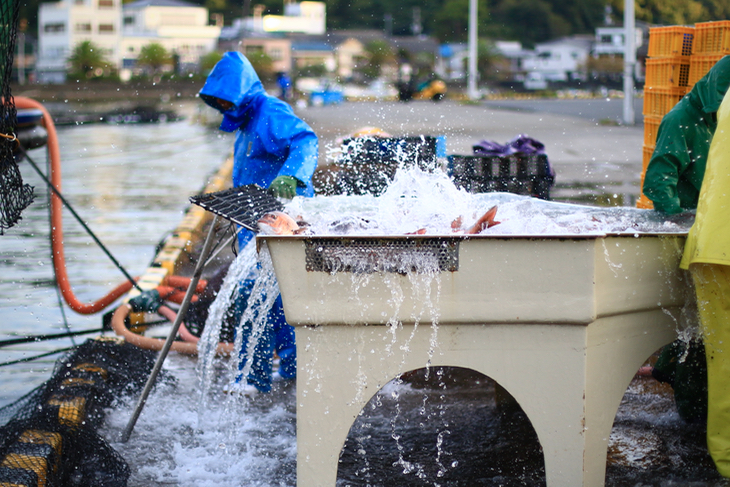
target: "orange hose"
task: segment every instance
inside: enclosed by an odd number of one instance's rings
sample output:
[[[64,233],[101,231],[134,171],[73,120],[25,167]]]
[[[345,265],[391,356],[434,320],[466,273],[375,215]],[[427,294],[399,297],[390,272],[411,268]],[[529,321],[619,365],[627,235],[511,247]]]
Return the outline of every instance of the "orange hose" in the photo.
[[[180,326],[178,332],[183,341],[198,344],[199,338],[191,333],[187,328],[184,322],[181,321]],[[177,318],[177,313],[169,307],[163,305],[158,309],[158,313],[166,318],[171,322],[174,322]]]
[[[165,278],[164,282],[166,285],[186,291],[190,284],[193,278],[175,275],[170,275]],[[195,292],[199,294],[203,292],[207,286],[207,280],[203,279],[199,279],[198,283],[196,286]]]
[[[125,319],[131,311],[130,305],[122,304],[114,313],[112,317],[111,325],[116,334],[122,337],[129,343],[144,349],[158,351],[162,349],[166,341],[162,339],[147,337],[134,333],[127,329],[125,323]],[[174,341],[171,346],[171,350],[184,354],[193,355],[197,354],[197,344],[195,343]],[[217,353],[223,355],[230,354],[233,349],[233,343],[219,343],[217,349]]]

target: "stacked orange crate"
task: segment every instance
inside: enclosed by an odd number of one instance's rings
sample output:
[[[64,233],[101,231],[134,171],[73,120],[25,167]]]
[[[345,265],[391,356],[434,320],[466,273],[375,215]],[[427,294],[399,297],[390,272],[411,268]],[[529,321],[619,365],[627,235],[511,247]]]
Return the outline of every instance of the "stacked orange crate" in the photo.
[[[692,48],[695,30],[693,27],[676,26],[651,28],[650,31],[644,93],[644,135],[643,158],[641,181],[643,187],[644,175],[655,146],[658,127],[663,117],[688,91]],[[641,192],[636,207],[643,208],[653,208],[652,202]]]
[[[724,56],[730,53],[730,21],[718,21],[714,22],[705,22],[695,24],[695,39],[692,49],[692,55],[690,59],[689,86],[690,88],[709,71],[716,62]]]

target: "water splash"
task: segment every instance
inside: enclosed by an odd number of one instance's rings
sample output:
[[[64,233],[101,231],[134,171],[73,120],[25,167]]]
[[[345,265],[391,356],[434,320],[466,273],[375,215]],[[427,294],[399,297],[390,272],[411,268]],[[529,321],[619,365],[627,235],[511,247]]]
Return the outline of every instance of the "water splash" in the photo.
[[[429,235],[449,235],[462,232],[471,225],[492,206],[498,205],[497,220],[502,223],[480,232],[485,235],[585,235],[665,233],[672,234],[686,234],[694,221],[694,213],[688,212],[669,219],[653,210],[625,207],[594,207],[548,201],[509,193],[470,193],[456,187],[446,172],[438,167],[430,172],[412,165],[399,169],[389,187],[380,195],[296,197],[287,205],[286,211],[292,215],[300,216],[309,223],[313,234],[327,236],[356,235],[402,235],[422,229]],[[462,225],[451,226],[459,221]]]
[[[201,412],[206,410],[206,401],[215,370],[216,347],[220,340],[220,334],[225,315],[235,300],[239,282],[252,270],[257,261],[255,241],[251,240],[242,250],[230,266],[223,283],[214,301],[210,306],[204,329],[198,344],[198,363],[196,368],[200,389]]]
[[[264,243],[259,250],[257,263],[258,272],[245,309],[236,329],[236,337],[233,350],[243,350],[244,327],[250,324],[251,332],[246,344],[245,352],[238,355],[233,354],[229,363],[229,370],[234,377],[232,379],[236,381],[243,381],[248,375],[254,362],[254,351],[267,325],[268,313],[279,295],[279,289],[268,247]]]

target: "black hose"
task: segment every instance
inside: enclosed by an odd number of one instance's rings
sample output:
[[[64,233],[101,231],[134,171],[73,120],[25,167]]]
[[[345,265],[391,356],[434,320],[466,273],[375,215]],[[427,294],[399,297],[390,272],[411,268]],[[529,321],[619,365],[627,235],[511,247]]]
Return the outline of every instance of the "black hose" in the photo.
[[[0,363],[0,367],[7,366],[30,361],[42,358],[56,354],[74,349],[76,347],[67,347],[69,348],[59,349],[53,351],[38,355],[17,360]]]
[[[95,333],[100,333],[106,330],[102,328],[99,329],[85,330],[73,332],[69,332],[56,334],[36,335],[4,340],[0,340],[0,348],[7,346],[29,343],[51,340],[76,336]]]
[[[141,292],[143,292],[143,290],[135,280],[122,266],[108,250],[81,218],[65,198],[55,187],[44,173],[40,169],[36,164],[21,147],[21,151],[34,169],[58,197],[77,220],[101,249],[112,261],[115,265],[133,285],[137,289]]]

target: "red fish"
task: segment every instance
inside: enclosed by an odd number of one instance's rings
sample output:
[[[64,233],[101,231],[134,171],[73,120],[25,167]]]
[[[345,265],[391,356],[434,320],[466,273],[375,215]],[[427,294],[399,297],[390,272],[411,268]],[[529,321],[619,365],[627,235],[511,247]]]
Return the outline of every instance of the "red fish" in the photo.
[[[260,231],[265,234],[272,235],[294,235],[299,233],[303,230],[292,217],[280,211],[274,211],[264,215],[257,221]]]
[[[465,230],[465,234],[479,234],[484,230],[500,223],[499,221],[495,221],[494,219],[496,215],[498,207],[496,205],[491,208],[483,215],[479,218],[475,224],[469,228]]]

